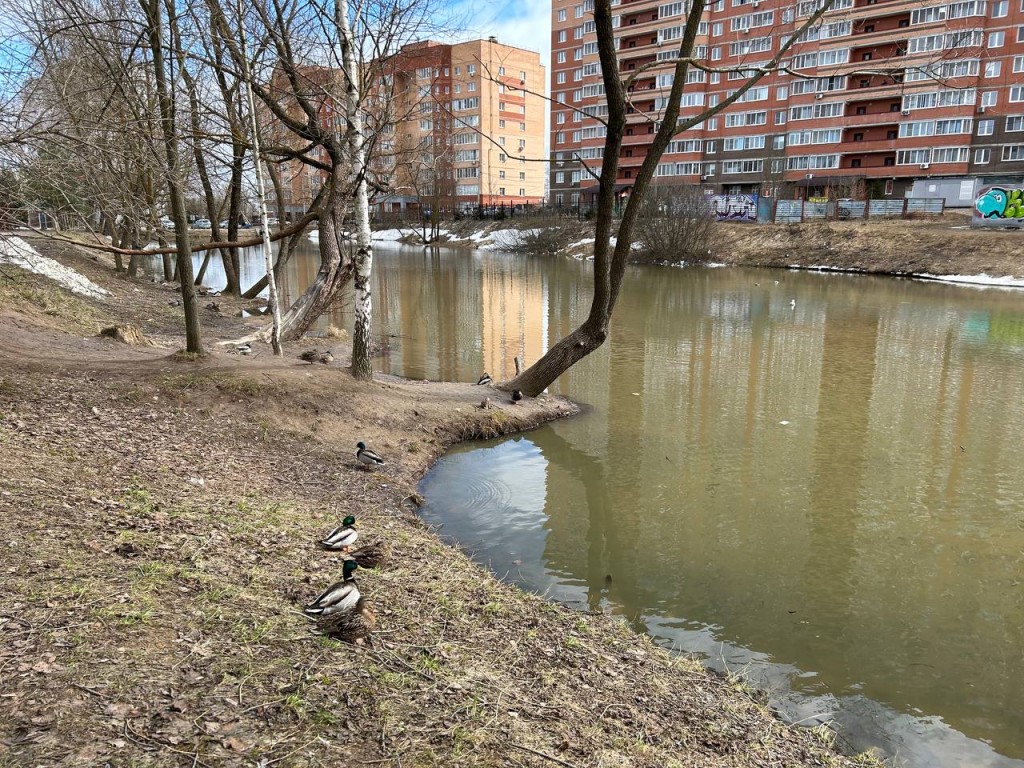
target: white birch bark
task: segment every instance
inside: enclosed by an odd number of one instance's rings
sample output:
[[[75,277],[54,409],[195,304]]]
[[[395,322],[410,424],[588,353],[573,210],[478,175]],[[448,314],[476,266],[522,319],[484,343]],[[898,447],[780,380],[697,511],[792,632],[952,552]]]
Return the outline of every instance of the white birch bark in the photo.
[[[346,93],[345,105],[347,126],[346,135],[354,193],[354,213],[356,233],[356,252],[354,260],[354,324],[352,358],[352,371],[355,378],[367,380],[373,378],[370,362],[370,345],[372,302],[370,283],[372,263],[372,247],[369,216],[368,190],[366,180],[367,166],[361,110],[360,73],[357,67],[355,42],[348,16],[348,0],[335,0],[335,19],[338,31]]]
[[[265,185],[263,176],[259,130],[249,72],[247,43],[245,37],[245,29],[241,1],[237,5],[240,41],[242,53],[242,83],[245,91],[249,113],[250,144],[254,160],[255,174],[259,204],[262,245],[268,281],[269,306],[272,316],[270,339],[274,355],[279,357],[283,355],[281,340],[281,318],[276,281],[273,266],[273,252],[271,244],[265,195]]]

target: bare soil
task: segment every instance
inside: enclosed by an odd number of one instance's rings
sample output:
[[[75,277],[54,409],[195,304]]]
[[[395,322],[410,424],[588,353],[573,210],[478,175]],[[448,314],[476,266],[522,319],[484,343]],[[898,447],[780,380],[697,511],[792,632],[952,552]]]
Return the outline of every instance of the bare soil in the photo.
[[[219,297],[203,317],[209,356],[191,363],[176,356],[182,324],[173,289],[117,279],[106,264],[67,245],[36,246],[112,291],[105,301],[78,299],[43,279],[5,267],[0,280],[0,563],[0,766],[651,766],[845,766],[875,763],[836,755],[828,730],[801,730],[781,724],[738,680],[715,677],[690,660],[673,657],[611,616],[576,613],[500,582],[428,530],[415,515],[416,483],[435,457],[456,441],[520,430],[575,412],[573,404],[551,396],[512,406],[503,393],[470,384],[413,382],[380,376],[368,384],[351,379],[340,346],[331,365],[306,365],[295,359],[301,347],[276,360],[264,346],[246,358],[214,342],[243,334],[242,303]],[[341,574],[341,556],[316,549],[315,542],[351,513],[364,540],[387,539],[393,551],[390,562],[356,577],[379,619],[368,645],[350,645],[318,635],[300,608]],[[140,327],[155,346],[129,346],[96,333],[119,322]],[[362,439],[388,460],[374,472],[357,467],[353,450]],[[493,407],[477,407],[489,392]]]
[[[942,216],[907,220],[817,222],[789,225],[750,225],[734,223],[721,224],[716,228],[714,260],[730,264],[772,267],[829,267],[885,274],[979,275],[1024,277],[1024,261],[1021,257],[1024,234],[1019,230],[969,229],[970,217],[953,211]]]

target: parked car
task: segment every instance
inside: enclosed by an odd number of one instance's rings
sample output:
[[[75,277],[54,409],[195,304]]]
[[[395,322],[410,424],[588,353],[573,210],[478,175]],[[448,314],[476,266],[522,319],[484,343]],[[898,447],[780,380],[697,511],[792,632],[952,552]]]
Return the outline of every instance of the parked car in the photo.
[[[197,229],[210,229],[212,225],[210,219],[199,219],[194,222],[193,227]]]
[[[164,216],[160,218],[158,223],[161,228],[167,231],[175,231],[175,223],[169,216]]]

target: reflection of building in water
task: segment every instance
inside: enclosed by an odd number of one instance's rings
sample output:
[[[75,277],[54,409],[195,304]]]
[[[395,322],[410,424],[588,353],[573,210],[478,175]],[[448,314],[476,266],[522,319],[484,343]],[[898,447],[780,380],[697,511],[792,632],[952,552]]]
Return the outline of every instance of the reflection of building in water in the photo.
[[[519,355],[526,365],[536,362],[547,349],[546,331],[548,325],[546,287],[539,271],[510,276],[504,268],[485,267],[480,274],[481,347],[483,356],[482,367],[497,380],[510,378],[515,373],[514,358]]]

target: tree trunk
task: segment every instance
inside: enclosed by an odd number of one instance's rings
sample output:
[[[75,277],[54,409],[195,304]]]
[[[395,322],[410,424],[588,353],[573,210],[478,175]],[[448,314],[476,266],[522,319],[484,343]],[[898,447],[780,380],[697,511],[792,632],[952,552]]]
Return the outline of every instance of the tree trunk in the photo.
[[[370,283],[373,253],[369,217],[368,193],[366,179],[366,155],[362,130],[360,78],[356,63],[355,44],[348,18],[348,0],[335,0],[336,24],[341,38],[342,64],[346,82],[346,143],[355,198],[355,222],[357,230],[357,247],[354,266],[354,282],[355,296],[352,365],[353,376],[360,380],[372,380],[372,368],[370,360],[370,339],[372,327],[372,300]]]
[[[241,0],[238,0],[237,11],[239,22],[240,42],[243,54],[243,83],[249,115],[249,124],[260,217],[260,228],[268,288],[269,307],[272,317],[271,342],[274,355],[280,357],[283,353],[280,336],[281,319],[273,260],[273,252],[271,244],[267,211],[259,129],[248,69],[248,49],[245,41],[243,17]]]
[[[175,104],[165,67],[160,0],[140,0],[147,22],[147,30],[154,76],[158,97],[164,143],[168,190],[175,227],[175,237],[177,252],[177,272],[180,282],[186,333],[186,353],[201,355],[203,351],[187,223],[187,214],[184,197],[183,180],[179,163],[178,138],[175,125]],[[177,22],[172,16],[169,20],[172,25]]]
[[[335,165],[331,182],[332,187],[324,210],[319,216],[319,245],[321,264],[315,280],[286,312],[281,321],[281,340],[292,340],[300,338],[320,315],[328,309],[344,286],[353,278],[353,263],[347,248],[341,245],[341,236],[347,205],[344,193],[344,181],[341,177],[345,170]]]

